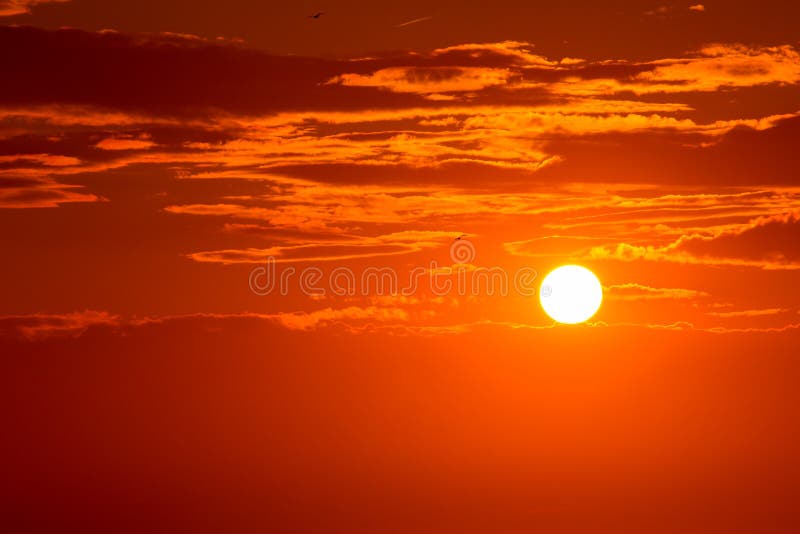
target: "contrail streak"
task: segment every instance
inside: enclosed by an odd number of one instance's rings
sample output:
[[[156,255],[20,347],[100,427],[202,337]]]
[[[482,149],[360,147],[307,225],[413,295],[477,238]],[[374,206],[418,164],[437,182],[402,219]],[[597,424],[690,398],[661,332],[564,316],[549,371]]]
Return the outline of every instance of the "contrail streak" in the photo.
[[[426,16],[428,17],[424,17],[408,21],[397,25],[396,27],[398,28],[403,27],[417,23],[429,20],[433,18],[433,16]]]

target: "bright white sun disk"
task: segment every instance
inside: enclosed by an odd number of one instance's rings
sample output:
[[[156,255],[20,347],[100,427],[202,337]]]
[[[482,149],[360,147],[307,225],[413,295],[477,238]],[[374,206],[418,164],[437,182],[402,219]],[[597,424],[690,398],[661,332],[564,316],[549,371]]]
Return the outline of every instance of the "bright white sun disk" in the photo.
[[[583,322],[591,318],[598,310],[602,301],[602,286],[599,280],[590,270],[578,265],[567,265],[556,268],[543,279],[539,296],[542,307],[549,317],[560,323],[569,324],[575,324]]]

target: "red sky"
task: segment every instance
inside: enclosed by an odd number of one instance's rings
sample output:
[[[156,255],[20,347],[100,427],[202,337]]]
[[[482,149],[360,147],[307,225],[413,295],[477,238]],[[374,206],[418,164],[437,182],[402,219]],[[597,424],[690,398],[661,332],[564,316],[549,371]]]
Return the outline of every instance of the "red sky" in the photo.
[[[0,327],[6,444],[0,450],[8,475],[3,498],[17,509],[13,519],[33,531],[81,531],[474,532],[797,532],[793,504],[800,472],[795,356],[800,338],[800,192],[796,149],[800,136],[800,48],[797,7],[786,2],[574,2],[547,5],[530,2],[229,2],[0,0],[0,231],[5,261],[0,262]],[[573,262],[592,268],[604,285],[604,304],[588,324],[558,326],[541,311],[536,295],[517,291],[434,291],[429,280],[475,280],[478,272],[531,273],[531,288],[553,267]],[[364,284],[346,295],[331,289],[336,271],[385,269],[397,274],[400,286],[388,289]],[[271,257],[277,274],[295,271],[285,290],[257,295],[249,282]],[[301,276],[318,268],[317,293],[303,291]],[[422,270],[421,288],[402,292],[414,270]],[[463,244],[470,256],[460,264],[450,250]]]

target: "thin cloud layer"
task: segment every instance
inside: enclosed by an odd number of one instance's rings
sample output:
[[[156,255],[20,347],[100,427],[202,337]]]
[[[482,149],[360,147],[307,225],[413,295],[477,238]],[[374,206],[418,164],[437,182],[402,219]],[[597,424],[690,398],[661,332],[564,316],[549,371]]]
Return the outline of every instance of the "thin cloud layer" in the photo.
[[[64,314],[37,314],[10,316],[0,316],[0,335],[11,336],[19,335],[26,339],[34,341],[46,339],[52,337],[76,337],[86,332],[92,326],[116,326],[121,324],[121,317],[102,311],[85,310],[80,312],[72,312]]]
[[[0,17],[27,14],[31,13],[32,8],[38,5],[50,3],[63,3],[71,0],[0,0]]]
[[[797,104],[800,58],[794,45],[748,46],[735,43],[708,45],[680,56],[641,60],[550,57],[527,42],[465,43],[432,50],[373,55],[368,58],[310,58],[272,55],[231,42],[175,33],[150,35],[0,27],[0,43],[31,51],[27,61],[4,55],[0,67],[9,81],[0,88],[0,206],[7,208],[48,208],[124,202],[135,189],[136,210],[175,229],[200,228],[174,249],[173,259],[204,267],[258,265],[271,255],[281,264],[375,261],[394,263],[436,256],[461,234],[492,236],[481,252],[496,263],[573,261],[627,264],[640,260],[659,264],[789,270],[800,261],[790,245],[796,221],[780,219],[798,208],[798,193],[789,186],[798,170],[792,155],[800,118]],[[609,301],[675,304],[707,297],[707,292],[642,279],[634,285],[609,284]],[[717,93],[748,102],[746,107],[716,97]],[[64,72],[66,53],[77,71]]]
[[[797,51],[791,46],[750,48],[739,45],[712,45],[684,58],[654,60],[650,62],[551,60],[532,52],[531,44],[519,42],[456,45],[424,54],[401,54],[356,61],[277,57],[196,37],[173,34],[131,36],[113,32],[48,31],[9,27],[0,29],[0,39],[11,47],[27,47],[40,60],[22,64],[9,57],[0,66],[10,76],[0,91],[5,107],[0,114],[0,132],[9,142],[27,131],[41,137],[43,148],[66,131],[75,135],[95,129],[103,137],[90,143],[103,154],[77,145],[49,156],[76,163],[72,168],[33,170],[17,165],[3,172],[43,179],[83,172],[100,172],[139,164],[171,166],[193,175],[227,177],[303,169],[311,177],[324,176],[329,166],[435,168],[450,165],[486,166],[511,173],[537,172],[560,166],[566,159],[560,146],[585,137],[638,135],[667,138],[679,146],[714,148],[732,132],[769,131],[798,114],[796,108],[739,118],[693,119],[694,108],[685,102],[644,100],[620,95],[661,94],[665,96],[729,89],[797,85],[800,69]],[[64,79],[62,50],[87,60],[80,63],[82,71]],[[23,161],[42,156],[38,154],[10,154]],[[216,73],[227,64],[224,82]],[[77,78],[92,89],[75,86]]]
[[[613,300],[629,301],[650,300],[675,299],[685,300],[688,299],[696,299],[709,296],[707,292],[692,289],[672,288],[656,288],[641,284],[635,283],[625,283],[604,287],[604,297]]]
[[[354,74],[343,74],[330,79],[325,83],[356,87],[372,87],[385,88],[391,91],[401,93],[414,93],[426,95],[441,93],[477,91],[494,86],[507,84],[512,73],[504,69],[468,67],[431,67],[427,68],[413,67],[409,68],[399,67],[393,67],[379,70],[368,75]]]

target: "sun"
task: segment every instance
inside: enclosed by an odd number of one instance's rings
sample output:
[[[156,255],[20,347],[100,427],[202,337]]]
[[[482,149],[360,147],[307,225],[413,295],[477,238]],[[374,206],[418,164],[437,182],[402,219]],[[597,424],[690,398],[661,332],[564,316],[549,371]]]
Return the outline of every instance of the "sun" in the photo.
[[[598,310],[602,302],[603,295],[602,286],[597,276],[588,269],[578,265],[565,265],[557,268],[549,273],[544,279],[540,288],[539,296],[541,305],[547,315],[559,323],[570,324],[575,324],[583,322],[591,318]]]

